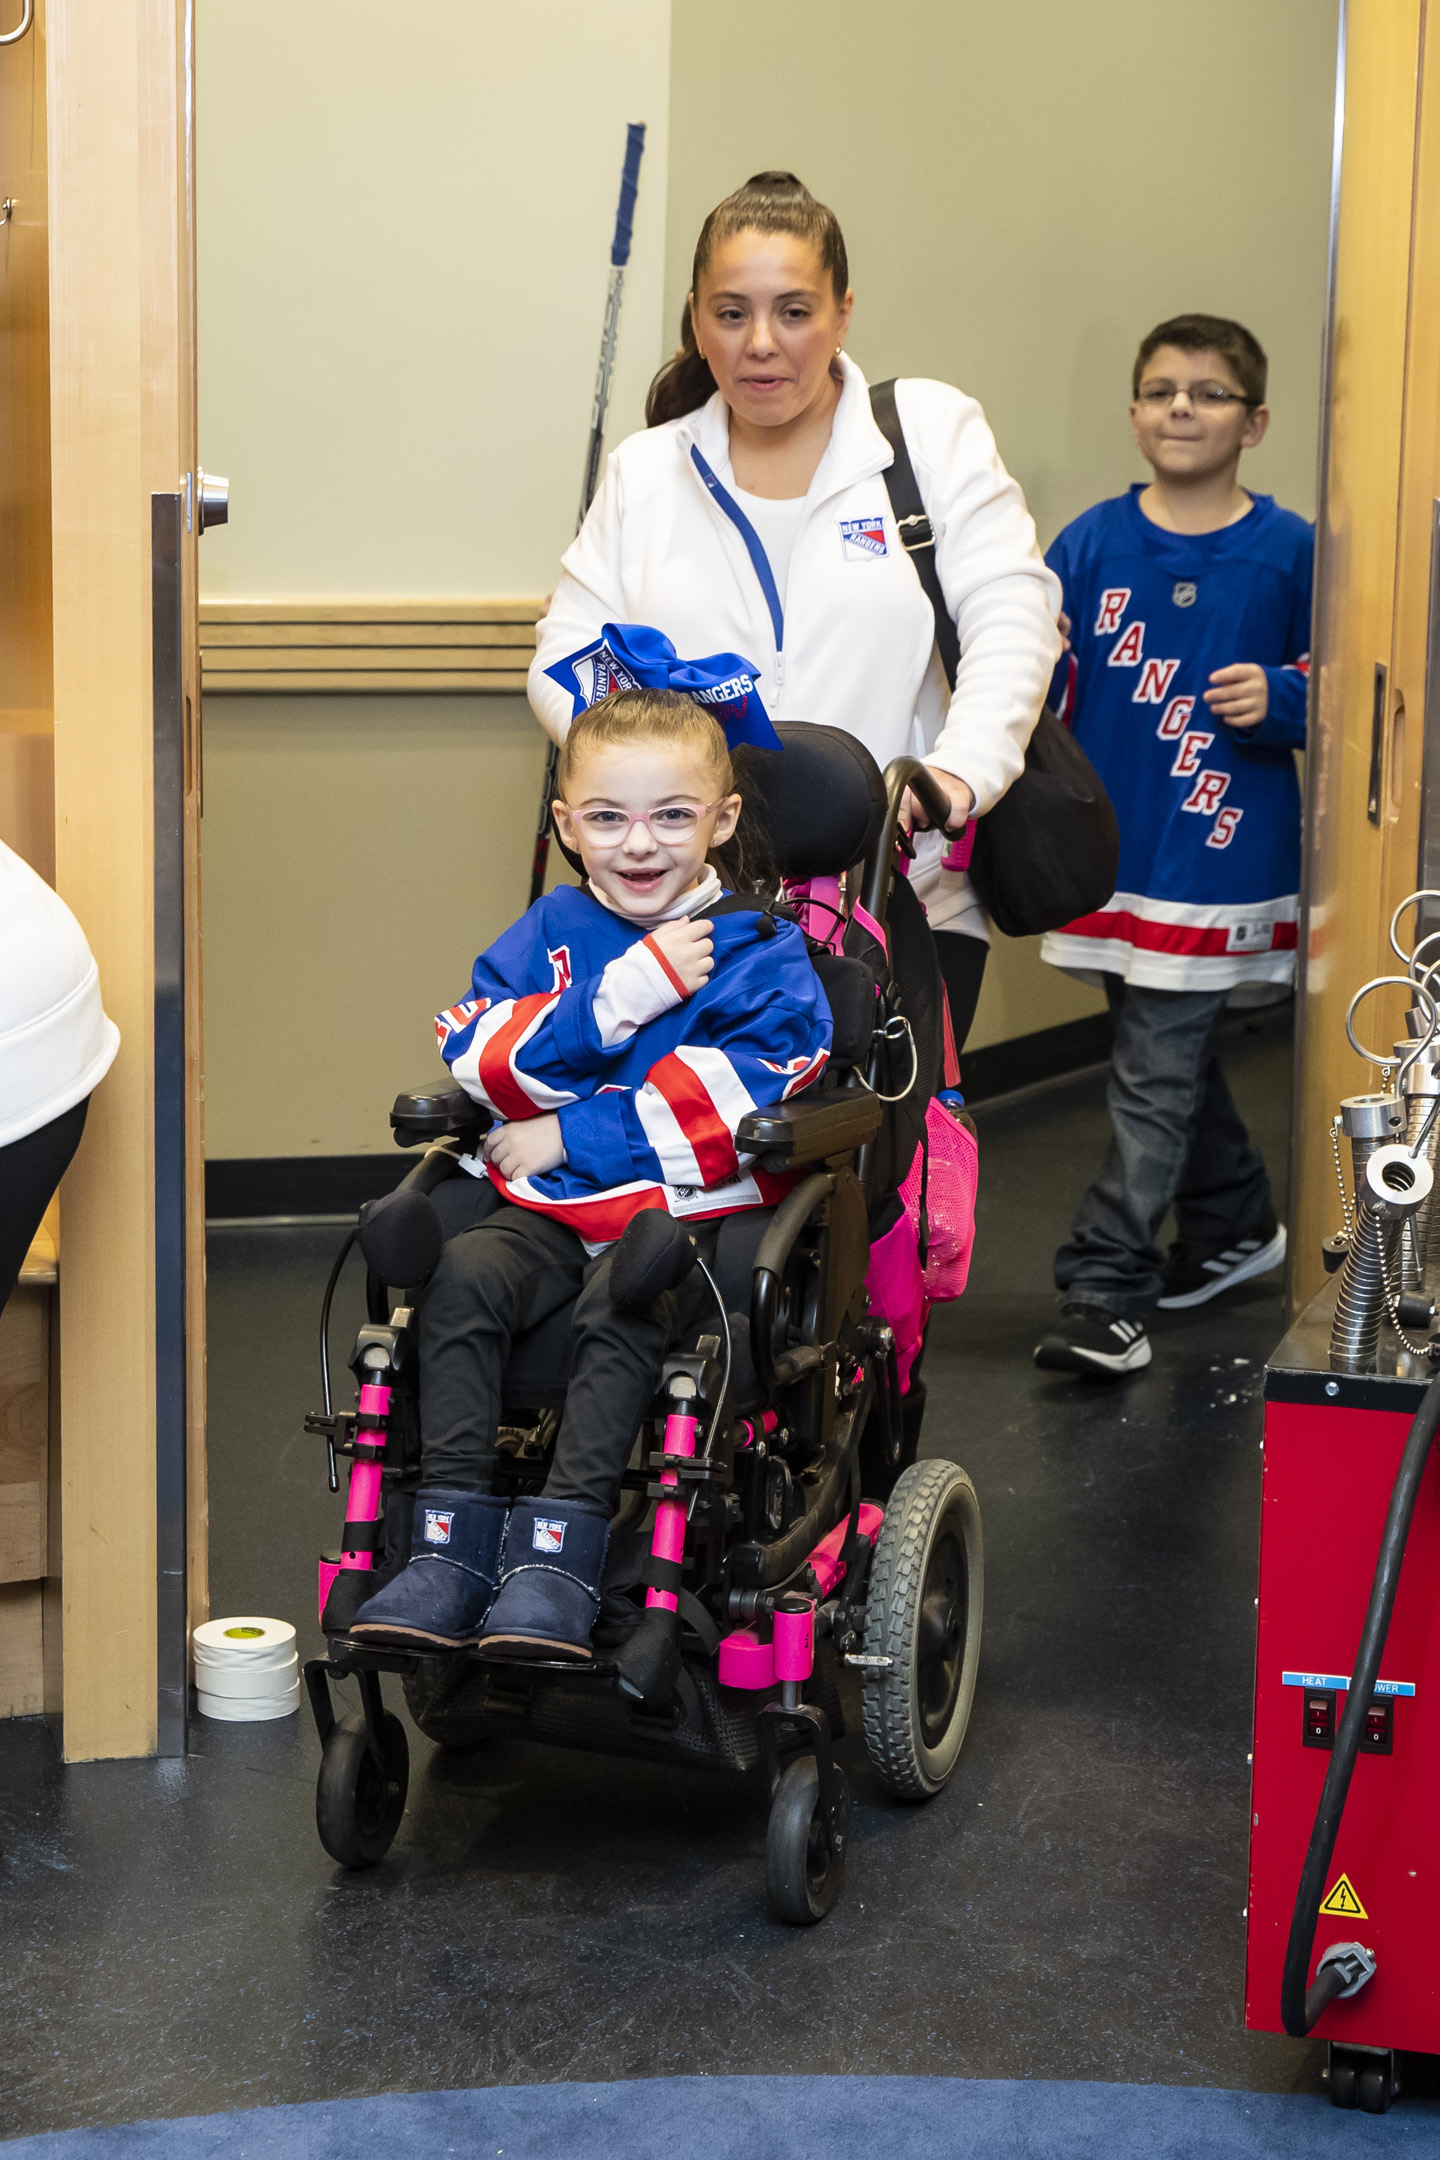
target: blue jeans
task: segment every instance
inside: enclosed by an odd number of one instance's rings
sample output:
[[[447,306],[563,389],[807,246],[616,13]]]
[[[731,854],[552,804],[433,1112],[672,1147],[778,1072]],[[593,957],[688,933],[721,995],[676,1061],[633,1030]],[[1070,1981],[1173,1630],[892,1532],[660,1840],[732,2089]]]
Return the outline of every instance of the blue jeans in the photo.
[[[1163,1257],[1155,1239],[1170,1205],[1175,1205],[1180,1243],[1218,1249],[1255,1232],[1267,1219],[1272,1205],[1267,1174],[1233,1102],[1212,1040],[1226,997],[1226,991],[1173,992],[1136,986],[1110,973],[1104,980],[1115,1029],[1107,1102],[1113,1135],[1100,1170],[1077,1210],[1069,1239],[1056,1253],[1054,1275],[1062,1300],[1097,1307],[1119,1318],[1142,1319],[1163,1291]]]

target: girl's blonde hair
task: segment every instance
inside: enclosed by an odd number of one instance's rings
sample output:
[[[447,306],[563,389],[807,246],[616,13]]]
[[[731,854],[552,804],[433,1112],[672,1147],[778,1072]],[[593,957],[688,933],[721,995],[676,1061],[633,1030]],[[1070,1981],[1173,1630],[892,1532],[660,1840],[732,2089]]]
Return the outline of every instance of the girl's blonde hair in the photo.
[[[588,752],[652,742],[697,753],[704,761],[716,801],[742,790],[747,798],[754,794],[753,783],[746,787],[749,752],[741,748],[733,757],[719,723],[691,698],[673,691],[640,687],[617,692],[577,716],[560,748],[557,785],[562,799],[568,800],[569,786],[579,760]],[[709,858],[730,889],[775,893],[779,884],[769,840],[746,799],[734,836],[709,851]]]

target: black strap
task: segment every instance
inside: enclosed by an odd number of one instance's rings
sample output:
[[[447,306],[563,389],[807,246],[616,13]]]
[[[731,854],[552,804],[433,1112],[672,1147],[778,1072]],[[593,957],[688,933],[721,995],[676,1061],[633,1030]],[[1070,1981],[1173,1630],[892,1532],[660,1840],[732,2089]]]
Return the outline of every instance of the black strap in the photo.
[[[683,1563],[666,1559],[651,1553],[642,1579],[648,1587],[673,1594],[680,1590],[683,1572]]]
[[[344,1525],[341,1549],[346,1552],[375,1552],[383,1549],[385,1541],[385,1528],[383,1519],[363,1520],[347,1519]]]
[[[895,400],[895,381],[870,386],[871,413],[893,452],[893,464],[883,473],[901,543],[910,557],[934,615],[936,643],[944,672],[953,691],[960,657],[958,632],[941,587],[936,566],[934,533],[917,481]]]

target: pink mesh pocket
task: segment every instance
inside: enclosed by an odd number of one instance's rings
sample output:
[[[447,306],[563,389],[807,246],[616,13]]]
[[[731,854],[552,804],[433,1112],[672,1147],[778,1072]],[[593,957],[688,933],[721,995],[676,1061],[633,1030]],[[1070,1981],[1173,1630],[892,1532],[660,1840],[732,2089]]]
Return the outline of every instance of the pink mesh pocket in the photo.
[[[926,1201],[930,1245],[924,1270],[924,1290],[931,1302],[946,1302],[958,1298],[966,1288],[975,1232],[975,1210],[978,1181],[978,1149],[975,1137],[938,1099],[928,1105],[926,1121],[929,1161]],[[923,1157],[919,1149],[900,1189],[900,1197],[918,1239]]]

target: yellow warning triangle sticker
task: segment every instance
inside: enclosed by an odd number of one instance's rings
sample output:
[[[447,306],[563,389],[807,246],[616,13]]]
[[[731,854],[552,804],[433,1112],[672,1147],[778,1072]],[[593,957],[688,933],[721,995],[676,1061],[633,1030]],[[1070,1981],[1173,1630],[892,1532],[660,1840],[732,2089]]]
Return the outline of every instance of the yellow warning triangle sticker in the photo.
[[[1367,1919],[1368,1915],[1347,1874],[1342,1872],[1318,1909],[1321,1914],[1350,1919]]]

